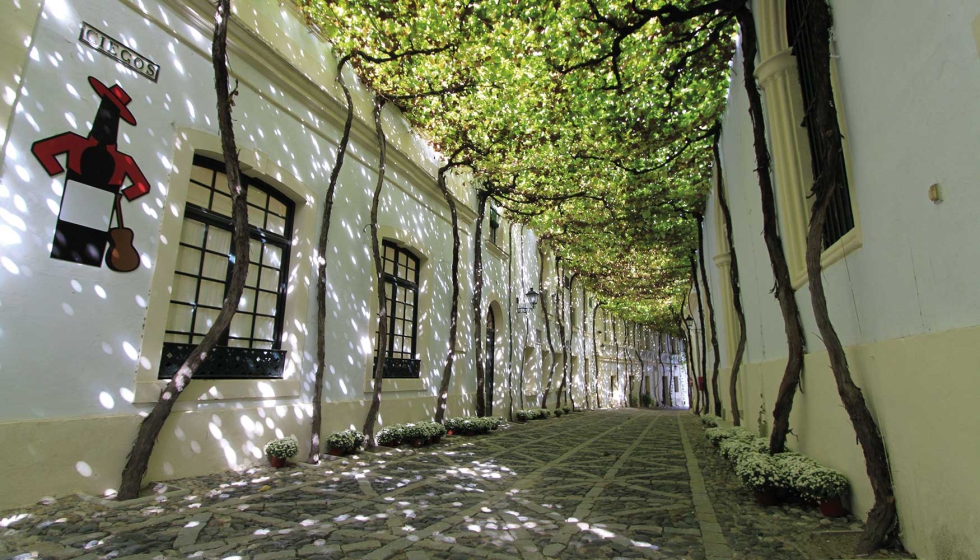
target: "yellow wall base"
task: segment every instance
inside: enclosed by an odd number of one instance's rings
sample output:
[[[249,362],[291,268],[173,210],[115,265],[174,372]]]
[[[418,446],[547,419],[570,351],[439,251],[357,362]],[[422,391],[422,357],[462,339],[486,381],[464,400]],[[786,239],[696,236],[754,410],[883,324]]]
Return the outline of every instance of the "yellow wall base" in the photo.
[[[980,393],[980,378],[975,374],[980,358],[980,328],[969,328],[853,346],[846,350],[854,381],[861,389],[883,435],[891,466],[904,544],[923,558],[948,559],[977,559],[980,544],[980,475],[980,447],[975,439],[980,432],[980,415],[975,412],[975,399]],[[801,392],[795,394],[788,445],[847,475],[851,482],[850,508],[863,519],[874,502],[860,446],[856,443],[854,430],[840,401],[826,352],[807,354]],[[739,396],[744,414],[742,425],[754,432],[772,430],[772,408],[785,365],[785,360],[744,365],[739,375]],[[730,370],[722,370],[718,378],[728,421],[731,417],[727,387]]]
[[[46,496],[59,496],[75,492],[99,495],[118,487],[123,467],[141,420],[137,415],[112,416],[0,423],[0,449],[4,450],[5,461],[0,462],[0,480],[4,481],[0,499],[0,510],[36,502]],[[182,478],[241,468],[264,461],[262,449],[267,442],[278,437],[296,437],[300,443],[300,452],[294,460],[305,460],[308,453],[309,425],[308,405],[286,405],[230,409],[172,412],[154,450],[145,482]],[[430,419],[435,405],[435,397],[394,398],[386,395],[382,401],[379,426]],[[323,435],[351,427],[361,430],[370,400],[323,404]],[[464,408],[461,395],[450,395],[447,417],[462,415]]]

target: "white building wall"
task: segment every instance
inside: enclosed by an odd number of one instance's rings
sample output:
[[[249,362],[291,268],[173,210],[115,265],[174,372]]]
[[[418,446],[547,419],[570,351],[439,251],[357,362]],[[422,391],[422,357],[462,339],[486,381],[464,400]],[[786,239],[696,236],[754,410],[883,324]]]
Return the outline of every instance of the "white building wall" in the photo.
[[[974,474],[980,462],[971,434],[980,432],[980,418],[972,412],[971,398],[980,388],[973,372],[978,357],[980,296],[974,286],[980,259],[976,236],[980,195],[974,185],[980,169],[976,154],[980,148],[980,106],[974,93],[980,89],[980,60],[970,24],[980,15],[976,2],[952,0],[897,6],[885,0],[859,2],[831,1],[835,19],[837,86],[849,149],[850,186],[856,199],[862,246],[824,269],[824,280],[831,317],[849,355],[851,370],[881,428],[890,457],[904,544],[923,558],[975,558],[980,545],[975,529],[980,519],[980,487]],[[740,59],[735,61],[722,139],[723,166],[732,213],[749,342],[739,381],[745,422],[753,430],[771,423],[772,406],[785,363],[786,344],[778,305],[771,294],[772,274],[762,232],[759,188]],[[796,394],[791,426],[799,439],[791,438],[788,444],[845,473],[851,479],[853,510],[863,517],[873,502],[859,447],[838,396],[812,312],[807,286],[796,290],[808,346],[802,393]],[[716,254],[712,199],[709,203],[706,261]],[[721,314],[718,268],[708,263],[716,311]],[[927,189],[938,182],[945,201],[936,205],[927,198]],[[722,348],[723,378],[732,364]],[[764,13],[769,1],[756,1],[757,13]],[[788,223],[780,217],[785,245]],[[895,34],[894,29],[915,29],[909,34]],[[761,35],[770,25],[759,21]]]

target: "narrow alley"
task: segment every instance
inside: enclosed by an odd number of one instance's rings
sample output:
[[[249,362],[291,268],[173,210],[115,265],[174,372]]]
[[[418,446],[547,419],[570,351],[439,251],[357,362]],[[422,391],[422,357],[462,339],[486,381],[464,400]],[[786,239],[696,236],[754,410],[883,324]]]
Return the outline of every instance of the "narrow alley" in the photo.
[[[505,425],[488,436],[447,438],[443,444],[420,450],[387,449],[350,458],[273,470],[264,465],[247,470],[173,481],[155,501],[120,508],[72,497],[6,512],[0,535],[0,558],[25,558],[33,556],[74,559],[183,557],[196,558],[409,558],[685,558],[696,559],[735,558],[795,559],[835,557],[820,544],[821,536],[856,537],[860,526],[853,517],[826,519],[815,510],[791,506],[760,508],[706,441],[698,418],[685,411],[616,410],[575,413],[564,418]]]

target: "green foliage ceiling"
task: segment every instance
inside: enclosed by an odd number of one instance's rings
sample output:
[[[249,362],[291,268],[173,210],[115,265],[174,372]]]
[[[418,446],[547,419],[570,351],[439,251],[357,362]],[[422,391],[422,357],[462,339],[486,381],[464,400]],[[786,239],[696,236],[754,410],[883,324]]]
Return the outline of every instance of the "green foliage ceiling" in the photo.
[[[347,57],[361,80],[387,102],[396,104],[417,130],[441,152],[467,162],[480,183],[514,220],[529,224],[561,259],[563,264],[622,317],[665,329],[676,327],[676,312],[689,283],[688,255],[697,248],[694,212],[702,212],[711,177],[713,129],[724,107],[735,36],[733,1],[535,0],[469,2],[449,0],[304,0],[299,3],[307,19],[327,36],[339,58]]]

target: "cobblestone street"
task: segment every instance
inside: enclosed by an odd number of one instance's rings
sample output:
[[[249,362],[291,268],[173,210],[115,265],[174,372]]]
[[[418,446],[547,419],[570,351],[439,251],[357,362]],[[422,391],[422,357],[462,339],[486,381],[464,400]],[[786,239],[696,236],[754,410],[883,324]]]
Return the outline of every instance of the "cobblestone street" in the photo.
[[[791,559],[824,558],[814,544],[814,531],[849,535],[859,527],[852,518],[824,519],[815,511],[786,506],[763,509],[756,504],[706,442],[697,418],[687,412],[637,410],[576,413],[562,418],[505,426],[488,436],[446,438],[443,444],[419,450],[392,450],[327,461],[318,466],[293,466],[277,471],[267,467],[172,482],[188,493],[137,505],[111,507],[72,497],[0,513],[0,558],[50,557],[75,559],[180,557],[199,558],[406,558],[412,560],[431,558],[741,558]]]

